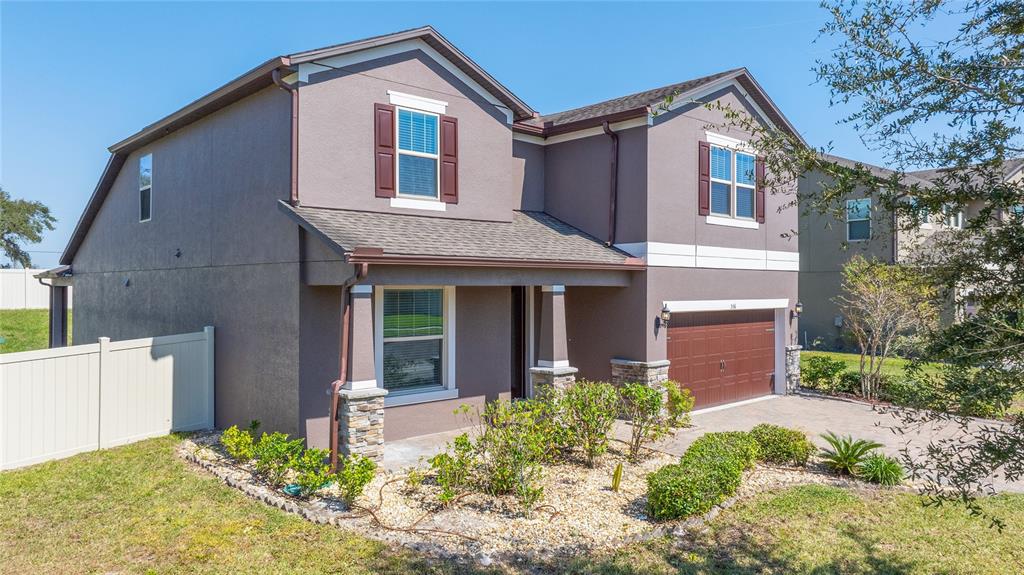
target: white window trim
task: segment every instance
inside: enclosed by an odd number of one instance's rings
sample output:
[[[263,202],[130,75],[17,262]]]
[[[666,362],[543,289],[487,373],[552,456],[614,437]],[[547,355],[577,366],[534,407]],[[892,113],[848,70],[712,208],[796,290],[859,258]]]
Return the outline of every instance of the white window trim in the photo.
[[[871,219],[871,203],[870,198],[860,198],[856,199],[847,199],[845,204],[846,210],[845,216],[846,238],[846,242],[859,242],[870,241],[873,233],[873,227]],[[851,220],[849,216],[850,212],[849,210],[851,202],[863,201],[864,200],[868,200],[869,204],[868,214],[866,218],[860,218]],[[869,233],[867,238],[861,239],[850,239],[850,229],[849,222],[867,221],[868,223]]]
[[[390,104],[416,110],[432,112],[441,115],[446,114],[448,102],[433,99],[415,95],[388,90],[387,92]]]
[[[138,198],[139,204],[139,223],[144,223],[152,220],[154,205],[153,182],[153,176],[152,153],[147,153],[139,156],[139,166],[140,178],[141,176],[141,163],[144,158],[148,157],[150,162],[150,182],[148,186],[142,186],[140,181],[138,190],[139,194]],[[148,189],[149,193],[149,217],[144,219],[141,218],[142,197],[142,192]]]
[[[396,106],[395,119],[395,131],[394,138],[396,154],[395,169],[395,178],[396,198],[412,200],[423,202],[435,202],[440,203],[441,191],[441,183],[440,179],[441,173],[440,159],[441,145],[441,125],[440,114],[406,106]],[[400,130],[399,113],[402,109],[413,112],[437,117],[436,146],[438,153],[432,154],[401,149],[399,134]],[[435,185],[436,195],[431,197],[409,194],[402,194],[400,180],[400,158],[402,154],[427,158],[435,160]]]
[[[431,198],[414,198],[407,196],[403,197],[390,198],[390,206],[394,208],[413,209],[446,212],[447,204]]]
[[[709,214],[704,218],[707,224],[753,229],[759,229],[760,225],[756,217],[757,206],[756,181],[754,186],[737,183],[737,153],[753,156],[756,164],[757,153],[747,142],[721,135],[705,132],[705,137],[711,146],[729,151],[731,180],[720,179],[710,176],[710,184],[717,183],[729,185],[730,189],[730,209],[728,214],[714,212],[709,198]],[[738,216],[736,212],[737,204],[737,192],[740,187],[753,191],[754,204],[753,209],[754,213],[753,217]],[[709,194],[711,194],[713,186],[709,185]],[[710,170],[710,158],[711,150],[709,150],[709,172]]]
[[[457,398],[459,393],[456,383],[456,339],[455,335],[456,317],[456,290],[454,286],[422,285],[388,285],[374,287],[374,336],[375,374],[378,387],[384,388],[383,363],[383,295],[385,289],[443,289],[442,387],[419,391],[390,391],[385,398],[385,407],[415,404]],[[420,339],[414,337],[401,340]]]

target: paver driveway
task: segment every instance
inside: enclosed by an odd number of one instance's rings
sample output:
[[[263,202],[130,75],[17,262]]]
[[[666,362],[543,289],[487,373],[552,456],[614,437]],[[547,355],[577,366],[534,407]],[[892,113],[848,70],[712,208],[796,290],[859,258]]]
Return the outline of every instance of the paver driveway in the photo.
[[[949,423],[933,424],[916,431],[901,435],[890,429],[897,422],[892,415],[876,412],[870,405],[842,400],[798,395],[770,396],[763,400],[692,414],[692,427],[677,431],[672,437],[656,444],[655,448],[674,455],[681,455],[694,440],[705,433],[719,431],[748,430],[760,423],[770,423],[804,430],[819,447],[827,445],[820,435],[828,430],[841,435],[851,435],[855,438],[871,439],[884,445],[883,451],[896,456],[906,444],[912,454],[918,454],[925,448],[931,438],[948,437],[961,432],[956,425]],[[992,483],[997,490],[1004,491],[1024,492],[1024,481],[1008,482],[996,477]],[[628,424],[619,422],[615,431],[616,436],[625,439],[629,433]]]

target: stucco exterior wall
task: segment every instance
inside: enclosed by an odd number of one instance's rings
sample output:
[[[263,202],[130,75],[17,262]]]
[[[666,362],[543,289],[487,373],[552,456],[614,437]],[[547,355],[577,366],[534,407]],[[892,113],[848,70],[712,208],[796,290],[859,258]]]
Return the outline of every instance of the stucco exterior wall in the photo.
[[[293,224],[280,214],[275,203],[289,195],[289,97],[277,88],[267,88],[129,155],[73,262],[76,302],[73,340],[82,344],[103,336],[120,339],[199,331],[205,325],[216,326],[216,426],[223,427],[259,419],[265,429],[299,433],[297,379],[298,367],[298,234]],[[138,158],[147,152],[153,155],[153,220],[139,223]]]
[[[521,208],[523,191],[523,162],[513,156],[511,130],[505,115],[421,51],[414,50],[336,70],[309,75],[309,84],[300,87],[299,138],[299,200],[303,205],[310,206],[413,214],[427,216],[503,221],[511,220],[512,210]],[[457,117],[459,127],[459,203],[447,204],[444,212],[391,208],[390,199],[375,197],[374,146],[374,103],[389,103],[388,90],[448,102],[447,115]]]

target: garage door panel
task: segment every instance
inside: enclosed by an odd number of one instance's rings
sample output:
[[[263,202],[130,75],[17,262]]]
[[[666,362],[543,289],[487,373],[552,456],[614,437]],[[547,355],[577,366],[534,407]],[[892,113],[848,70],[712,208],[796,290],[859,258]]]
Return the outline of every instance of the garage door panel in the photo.
[[[673,315],[668,331],[668,357],[670,361],[669,376],[689,389],[694,396],[696,407],[704,407],[747,399],[771,393],[771,379],[774,368],[774,310],[755,310],[751,311],[685,313]]]

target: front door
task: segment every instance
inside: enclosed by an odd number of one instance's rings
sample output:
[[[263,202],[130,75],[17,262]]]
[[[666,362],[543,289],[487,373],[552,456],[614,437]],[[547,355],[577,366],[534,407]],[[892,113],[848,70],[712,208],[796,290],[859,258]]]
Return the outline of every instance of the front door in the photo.
[[[527,331],[526,327],[527,321],[526,288],[522,286],[512,286],[511,291],[511,355],[510,359],[511,373],[511,395],[513,399],[526,397],[527,381],[528,374],[526,369],[527,363]]]

